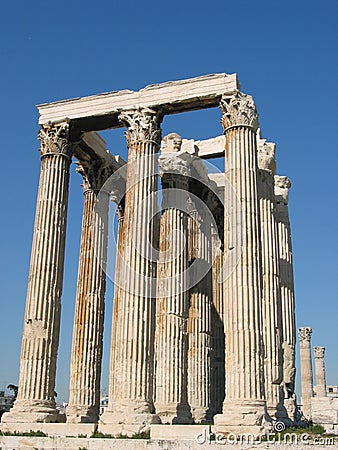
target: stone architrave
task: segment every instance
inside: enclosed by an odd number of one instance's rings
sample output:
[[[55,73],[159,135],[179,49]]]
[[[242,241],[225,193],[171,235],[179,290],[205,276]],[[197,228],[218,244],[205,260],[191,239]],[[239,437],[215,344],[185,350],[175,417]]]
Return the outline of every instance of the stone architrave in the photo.
[[[61,302],[64,266],[64,258],[68,196],[69,174],[72,152],[69,142],[69,123],[62,123],[55,125],[44,125],[39,132],[39,138],[41,142],[41,168],[34,229],[26,305],[20,364],[20,373],[18,395],[14,406],[9,413],[3,415],[2,422],[60,422],[65,420],[64,415],[59,414],[56,409],[55,396],[55,383],[56,367],[59,339]]]
[[[283,375],[284,403],[290,419],[295,421],[296,407],[296,401],[294,389],[296,368],[295,367],[295,353],[296,335],[295,312],[294,286],[292,252],[292,245],[291,232],[288,209],[288,193],[291,186],[290,180],[284,176],[279,176],[275,175],[274,179],[275,187],[275,194],[276,216],[278,231],[279,257],[279,270],[280,296],[282,315],[282,338],[283,360]]]
[[[226,398],[223,404],[223,413],[214,417],[215,432],[250,432],[256,435],[263,430],[266,417],[266,403],[264,395],[263,347],[262,336],[262,309],[261,248],[259,228],[260,220],[257,173],[258,171],[256,133],[258,126],[258,114],[252,97],[236,91],[232,96],[223,97],[220,106],[223,113],[222,122],[226,138],[226,177],[236,194],[240,204],[240,209],[234,204],[229,204],[228,192],[226,193],[225,208],[225,251],[231,260],[233,252],[239,251],[236,246],[243,244],[239,261],[234,266],[234,270],[224,282],[225,338],[225,346]]]
[[[83,176],[84,203],[77,286],[70,373],[70,392],[69,403],[66,411],[67,422],[96,423],[99,417],[101,365],[102,357],[104,314],[104,299],[106,283],[106,270],[108,227],[109,192],[105,190],[100,191],[105,182],[114,171],[113,166],[102,159],[98,159],[87,163],[80,163],[77,170]]]
[[[128,144],[128,159],[122,245],[118,273],[122,276],[117,281],[118,286],[114,298],[111,353],[109,399],[107,411],[100,418],[99,428],[102,432],[134,434],[150,424],[160,422],[155,413],[153,398],[155,310],[155,291],[156,269],[154,250],[155,237],[158,233],[154,216],[157,210],[157,197],[151,194],[157,193],[157,153],[161,142],[160,115],[148,109],[141,109],[120,114],[120,121],[127,126],[126,136]]]
[[[162,215],[160,221],[159,249],[157,299],[155,343],[156,375],[155,407],[162,423],[191,424],[192,418],[187,399],[188,367],[187,357],[188,345],[187,324],[189,305],[188,270],[188,220],[187,209],[190,155],[179,151],[182,140],[179,135],[173,133],[163,138],[162,151],[159,161],[162,186]]]
[[[312,369],[311,348],[311,342],[312,328],[308,327],[303,327],[298,329],[298,335],[300,343],[300,355],[301,377],[301,386],[303,409],[304,418],[310,421],[312,419],[311,404],[311,400],[313,396],[313,373]]]
[[[315,367],[316,383],[315,391],[316,393],[316,397],[326,397],[326,387],[325,364],[324,360],[325,352],[325,347],[320,347],[316,346],[315,348],[314,346]]]
[[[283,378],[282,355],[282,344],[281,339],[282,335],[281,310],[279,276],[279,258],[278,233],[275,215],[274,176],[276,171],[275,150],[275,143],[269,143],[257,136],[259,177],[258,175],[259,189],[260,219],[262,254],[262,275],[263,283],[262,287],[263,319],[264,361],[265,385],[265,393],[267,404],[267,410],[270,416],[275,419],[285,417],[286,413],[283,404],[283,394],[280,386]]]

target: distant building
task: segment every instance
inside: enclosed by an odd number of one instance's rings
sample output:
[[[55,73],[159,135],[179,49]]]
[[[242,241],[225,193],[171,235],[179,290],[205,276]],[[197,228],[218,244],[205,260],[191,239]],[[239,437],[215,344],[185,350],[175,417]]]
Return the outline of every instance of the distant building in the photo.
[[[108,406],[108,400],[109,400],[108,396],[104,397],[101,397],[100,402],[100,415],[102,415],[106,410]]]
[[[12,406],[13,405],[14,397],[13,395],[6,395],[4,390],[1,390],[0,393],[0,418],[4,412],[8,412]]]
[[[338,398],[338,386],[326,386],[326,391],[327,397],[336,398]]]

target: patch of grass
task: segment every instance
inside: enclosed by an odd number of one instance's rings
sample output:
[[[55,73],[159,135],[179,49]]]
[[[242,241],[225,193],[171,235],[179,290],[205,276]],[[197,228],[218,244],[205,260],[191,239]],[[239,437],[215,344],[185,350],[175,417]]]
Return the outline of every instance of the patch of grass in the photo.
[[[128,439],[130,438],[126,435],[121,433],[117,435],[116,438],[117,439]]]
[[[130,439],[150,439],[150,430],[146,431],[145,431],[138,433],[137,433],[131,436]]]
[[[323,426],[319,425],[315,424],[317,425],[310,425],[309,428],[306,429],[307,432],[314,434],[324,434],[325,432],[325,428]]]
[[[49,437],[45,433],[39,430],[37,431],[30,430],[29,432],[16,432],[18,431],[10,432],[0,432],[0,436],[8,436],[35,437]]]
[[[115,437],[109,434],[106,434],[96,431],[89,437],[94,438],[101,438],[112,439]]]

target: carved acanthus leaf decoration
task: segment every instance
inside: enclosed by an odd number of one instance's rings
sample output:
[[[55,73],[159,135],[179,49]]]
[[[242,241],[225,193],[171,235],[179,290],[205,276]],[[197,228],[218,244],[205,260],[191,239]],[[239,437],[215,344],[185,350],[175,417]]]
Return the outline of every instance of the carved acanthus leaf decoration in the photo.
[[[300,342],[304,342],[305,341],[310,342],[312,333],[312,329],[313,328],[309,327],[298,328],[298,334]]]
[[[237,91],[237,92],[230,96],[224,95],[220,102],[220,107],[223,114],[221,122],[222,122],[223,127],[226,131],[229,127],[238,126],[249,126],[257,130],[258,126],[258,115],[254,101],[252,96]]]
[[[83,188],[85,193],[88,190],[92,190],[97,192],[101,190],[102,187],[107,180],[114,172],[114,167],[102,159],[98,159],[93,161],[80,163],[79,162],[76,171],[82,175],[83,179]]]
[[[46,124],[42,126],[39,132],[38,137],[41,143],[40,150],[41,156],[48,154],[58,154],[65,155],[71,158],[72,151],[71,146],[69,140],[69,123],[62,123],[58,124]]]
[[[159,147],[161,143],[161,128],[160,126],[162,118],[161,114],[151,110],[145,109],[138,110],[128,111],[120,113],[119,120],[125,124],[127,128],[126,133],[126,138],[129,145],[135,141],[152,142],[156,144]]]

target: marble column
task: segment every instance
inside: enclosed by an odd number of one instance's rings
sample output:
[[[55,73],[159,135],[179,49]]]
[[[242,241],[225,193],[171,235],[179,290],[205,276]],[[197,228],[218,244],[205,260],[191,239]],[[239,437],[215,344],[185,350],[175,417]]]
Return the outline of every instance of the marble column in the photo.
[[[288,193],[291,185],[290,181],[286,176],[274,176],[275,191],[276,216],[278,231],[279,259],[280,287],[280,296],[282,315],[282,338],[283,360],[283,380],[282,384],[284,389],[284,404],[288,412],[290,419],[295,420],[294,416],[296,411],[296,400],[294,391],[295,379],[295,351],[296,335],[295,312],[294,287],[293,269],[291,232],[288,209]]]
[[[313,373],[312,369],[311,348],[311,342],[312,328],[308,327],[298,328],[298,335],[300,343],[300,355],[301,377],[301,387],[303,408],[302,410],[306,420],[312,420],[311,405],[311,399],[313,396]]]
[[[109,402],[107,410],[100,418],[99,429],[104,432],[132,434],[141,430],[150,423],[159,422],[159,418],[155,414],[153,398],[155,305],[156,264],[154,254],[154,243],[158,230],[154,219],[157,209],[157,196],[152,194],[157,193],[157,154],[161,140],[160,116],[152,110],[141,109],[120,114],[119,120],[127,126],[126,136],[128,143],[128,160],[122,245],[119,266],[120,279],[116,281],[118,285],[114,297],[112,332],[111,363],[109,394]]]
[[[212,346],[211,324],[212,302],[212,255],[211,224],[205,209],[199,207],[191,211],[189,237],[189,242],[191,258],[191,265],[189,273],[190,279],[190,303],[188,317],[188,338],[189,342],[188,351],[188,400],[195,423],[210,422],[214,413],[211,409],[211,358]]]
[[[256,133],[258,126],[258,116],[254,102],[251,96],[236,92],[231,96],[222,98],[220,106],[223,113],[222,122],[226,138],[226,177],[236,194],[241,208],[229,203],[229,189],[227,189],[225,204],[225,251],[231,261],[232,253],[238,250],[236,246],[242,244],[241,256],[233,271],[224,282],[225,322],[225,346],[226,398],[223,404],[223,413],[214,417],[215,432],[250,432],[256,435],[263,430],[266,416],[266,403],[264,395],[264,388],[262,318],[262,298],[260,220],[257,175],[258,170],[257,159]]]
[[[225,396],[225,378],[224,355],[225,351],[224,334],[224,324],[223,320],[225,312],[224,310],[223,285],[220,281],[220,276],[222,272],[223,260],[223,245],[217,229],[212,227],[211,237],[212,241],[212,312],[211,316],[212,336],[213,359],[211,362],[211,401],[213,411],[219,415],[222,411],[222,407]]]
[[[159,160],[162,185],[162,214],[160,224],[158,274],[158,282],[155,341],[156,345],[155,357],[156,361],[156,381],[155,404],[156,412],[164,423],[188,424],[192,422],[192,416],[187,401],[187,383],[188,379],[187,364],[187,323],[189,304],[188,271],[188,221],[187,208],[189,173],[189,163],[190,155],[179,153],[181,138],[175,134],[171,134],[163,139],[162,152]]]
[[[275,419],[285,417],[286,413],[283,404],[283,394],[280,385],[282,381],[282,344],[281,340],[282,332],[279,275],[279,253],[277,229],[275,214],[274,177],[276,171],[275,152],[275,144],[267,142],[258,136],[257,140],[258,144],[259,191],[262,257],[262,276],[263,280],[262,291],[263,313],[264,363],[265,387],[265,393],[267,404],[267,410],[270,416]]]
[[[317,347],[314,347],[315,366],[316,384],[315,390],[317,398],[318,397],[326,397],[326,385],[325,366],[324,359],[325,351],[325,347]]]
[[[83,178],[84,202],[76,299],[71,359],[69,403],[66,412],[68,422],[82,422],[93,423],[98,422],[100,401],[100,384],[103,338],[104,312],[104,301],[106,282],[106,266],[107,252],[109,193],[100,190],[106,180],[113,171],[105,162],[99,159],[88,163],[80,163],[77,170]]]
[[[2,422],[53,422],[64,421],[64,415],[60,415],[56,409],[55,396],[55,383],[56,367],[59,339],[61,300],[64,266],[64,258],[68,196],[69,174],[72,153],[69,143],[69,123],[42,126],[39,135],[41,143],[41,168],[34,229],[24,324],[20,364],[20,373],[17,399],[11,411],[2,417]]]

